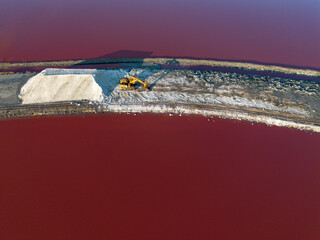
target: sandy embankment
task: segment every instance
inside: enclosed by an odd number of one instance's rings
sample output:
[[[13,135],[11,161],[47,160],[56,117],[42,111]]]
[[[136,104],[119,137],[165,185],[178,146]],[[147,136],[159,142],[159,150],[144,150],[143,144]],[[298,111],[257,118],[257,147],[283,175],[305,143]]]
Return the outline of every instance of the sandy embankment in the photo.
[[[317,113],[319,109],[319,83],[305,82],[268,77],[209,71],[146,69],[115,69],[111,70],[77,69],[46,69],[29,80],[22,88],[19,96],[22,100],[22,104],[40,104],[56,102],[68,102],[86,100],[98,105],[106,112],[144,112],[190,114],[199,114],[207,116],[217,116],[236,119],[243,119],[251,121],[262,122],[273,125],[291,127],[320,132],[319,119]],[[134,75],[146,80],[152,87],[152,91],[144,91],[142,87],[134,91],[122,91],[118,85],[120,77]]]

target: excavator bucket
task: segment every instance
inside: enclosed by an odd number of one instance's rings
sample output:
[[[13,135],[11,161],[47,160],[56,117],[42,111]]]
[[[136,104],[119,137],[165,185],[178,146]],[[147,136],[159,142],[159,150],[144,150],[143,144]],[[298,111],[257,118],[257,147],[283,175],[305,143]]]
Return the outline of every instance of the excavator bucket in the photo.
[[[120,81],[119,86],[123,88],[128,88],[129,80],[126,78],[121,78]]]

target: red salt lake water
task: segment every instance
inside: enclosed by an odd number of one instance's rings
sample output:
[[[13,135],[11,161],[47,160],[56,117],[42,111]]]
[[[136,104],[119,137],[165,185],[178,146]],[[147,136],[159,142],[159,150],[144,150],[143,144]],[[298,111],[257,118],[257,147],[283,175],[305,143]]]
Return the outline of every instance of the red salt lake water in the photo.
[[[320,68],[320,0],[268,0],[264,1],[248,0],[163,0],[159,1],[139,0],[120,0],[114,1],[92,0],[88,1],[68,0],[47,1],[43,0],[2,0],[0,10],[0,61],[27,61],[96,58],[120,50],[150,51],[153,56],[161,56],[230,59],[251,61]]]
[[[320,239],[320,167],[319,134],[290,129],[230,120],[225,120],[195,116],[187,116],[107,114],[97,115],[0,120],[1,139],[0,144],[0,239],[141,239],[305,239]]]

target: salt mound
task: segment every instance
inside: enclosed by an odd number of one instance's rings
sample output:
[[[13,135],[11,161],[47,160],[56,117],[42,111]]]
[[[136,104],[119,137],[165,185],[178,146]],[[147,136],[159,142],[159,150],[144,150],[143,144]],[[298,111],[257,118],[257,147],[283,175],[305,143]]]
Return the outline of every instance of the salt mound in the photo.
[[[28,80],[28,81],[21,89],[19,97],[22,101],[23,104],[28,104],[43,103],[65,101],[90,100],[99,102],[103,101],[103,92],[101,87],[96,82],[94,76],[96,70],[58,69],[46,69]]]

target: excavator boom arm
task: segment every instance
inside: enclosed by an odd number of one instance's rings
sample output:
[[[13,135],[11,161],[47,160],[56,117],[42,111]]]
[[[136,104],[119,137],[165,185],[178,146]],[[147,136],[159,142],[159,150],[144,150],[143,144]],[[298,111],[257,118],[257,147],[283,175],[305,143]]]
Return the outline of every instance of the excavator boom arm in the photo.
[[[139,83],[143,84],[145,89],[148,89],[148,85],[147,82],[140,79],[136,77],[132,76],[130,76],[129,79],[129,85],[131,86],[135,84],[136,82],[140,82]]]

